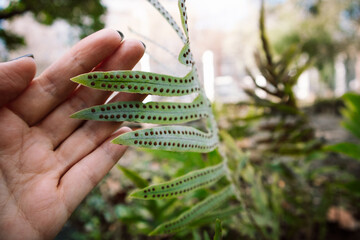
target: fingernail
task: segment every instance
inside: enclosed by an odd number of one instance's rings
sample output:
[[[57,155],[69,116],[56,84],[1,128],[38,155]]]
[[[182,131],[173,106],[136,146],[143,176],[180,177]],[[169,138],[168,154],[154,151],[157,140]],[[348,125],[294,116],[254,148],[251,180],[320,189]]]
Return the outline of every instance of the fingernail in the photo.
[[[121,37],[122,41],[124,38],[124,34],[120,31],[117,30],[117,31]]]
[[[21,56],[14,59],[9,60],[12,61],[27,57],[30,57],[34,59],[34,55],[32,54],[28,54]]]
[[[146,49],[146,45],[141,41],[141,42],[144,47],[144,49]]]

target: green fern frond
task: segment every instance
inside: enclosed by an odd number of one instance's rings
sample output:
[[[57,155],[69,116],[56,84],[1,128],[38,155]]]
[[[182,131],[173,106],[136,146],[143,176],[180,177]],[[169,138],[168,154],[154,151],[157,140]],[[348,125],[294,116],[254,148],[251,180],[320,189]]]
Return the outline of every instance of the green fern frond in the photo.
[[[136,187],[143,188],[148,186],[149,185],[148,181],[144,179],[135,172],[129,169],[119,165],[116,167],[122,171],[125,176],[133,182],[136,186]]]
[[[204,101],[206,101],[200,94],[194,101],[190,103],[152,102],[144,103],[132,101],[111,103],[103,105],[91,107],[80,111],[72,115],[71,117],[80,119],[104,121],[117,121],[115,122],[127,121],[143,123],[170,124],[183,123],[209,117],[212,113],[210,106]]]
[[[221,223],[222,224],[220,219],[216,219],[215,228],[215,234],[213,240],[221,240],[222,238],[222,227]]]
[[[190,223],[210,211],[215,209],[225,202],[229,198],[233,195],[233,189],[232,184],[219,192],[210,196],[201,202],[197,204],[190,209],[186,211],[176,218],[170,221],[164,223],[158,226],[154,231],[149,234],[151,236],[163,234],[168,234],[177,232],[189,226]]]
[[[91,88],[108,91],[135,93],[172,97],[191,95],[197,95],[193,101],[188,103],[166,102],[152,102],[144,103],[135,101],[125,102],[115,102],[88,108],[75,113],[71,117],[79,119],[120,122],[125,121],[158,124],[180,124],[205,118],[207,131],[201,131],[193,127],[176,125],[168,126],[159,126],[125,133],[112,140],[113,143],[144,148],[180,152],[196,152],[205,153],[210,152],[217,148],[219,143],[217,124],[213,115],[210,103],[200,83],[193,55],[191,51],[188,30],[188,18],[185,4],[185,0],[179,0],[178,4],[182,26],[182,30],[163,6],[156,0],[146,0],[157,9],[176,32],[184,45],[179,54],[178,61],[189,68],[189,73],[182,77],[173,76],[141,71],[125,71],[93,72],[76,76],[70,80]],[[167,182],[143,188],[132,193],[130,197],[140,199],[162,199],[178,197],[197,189],[212,185],[227,174],[229,170],[226,161],[218,165],[191,172],[183,176]],[[185,212],[175,219],[164,223],[157,227],[150,235],[174,233],[184,228],[210,211],[215,209],[233,195],[235,189],[231,185],[215,194],[211,195]],[[137,186],[145,186],[148,182],[129,169],[120,168]]]
[[[147,129],[143,129],[123,134],[116,138],[112,141],[113,143],[131,146],[135,146],[145,148],[181,152],[189,152],[187,151],[196,152],[209,152],[213,150],[217,147],[218,139],[217,135],[211,132],[205,133],[196,129],[192,127],[180,126],[166,126],[164,127],[156,127]]]
[[[149,94],[161,96],[184,96],[193,93],[197,93],[201,90],[195,69],[192,69],[185,77],[178,77],[140,71],[120,71],[98,72],[93,72],[80,75],[71,79],[72,81],[91,88],[108,91],[125,92],[134,93]]]
[[[196,227],[198,226],[202,226],[204,225],[213,223],[217,219],[225,220],[237,214],[243,210],[243,207],[241,206],[234,206],[236,207],[231,207],[224,209],[217,210],[205,215],[198,219],[192,222],[192,226]]]
[[[189,43],[188,44],[187,42],[180,52],[178,60],[179,60],[179,62],[185,65],[190,66],[194,63],[194,61],[192,53],[191,54]]]
[[[184,195],[190,192],[203,187],[208,186],[213,184],[223,177],[225,173],[224,165],[222,163],[215,166],[191,172],[185,175],[165,183],[150,186],[134,192],[130,195],[130,197],[149,200],[152,199],[163,199],[177,197]]]
[[[188,28],[188,23],[187,25],[188,18],[185,4],[185,0],[179,0],[178,3],[179,10],[182,24],[185,35],[187,39],[189,38],[188,31],[189,31]]]

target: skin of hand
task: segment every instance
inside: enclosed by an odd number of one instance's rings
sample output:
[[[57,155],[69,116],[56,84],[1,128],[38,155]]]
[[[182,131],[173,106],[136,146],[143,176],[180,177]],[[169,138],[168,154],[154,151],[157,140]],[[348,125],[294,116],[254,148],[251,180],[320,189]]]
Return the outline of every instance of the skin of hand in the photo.
[[[0,239],[51,239],[55,237],[75,209],[86,196],[108,172],[125,152],[126,147],[110,143],[110,140],[131,129],[125,127],[118,130],[121,123],[86,121],[68,118],[71,114],[84,108],[103,103],[109,98],[111,92],[100,91],[77,85],[68,79],[77,75],[92,71],[129,70],[133,68],[143,55],[145,48],[139,40],[124,40],[116,30],[104,29],[89,36],[78,43],[60,59],[35,78],[36,66],[33,58],[25,57],[8,62],[0,63],[0,228]],[[127,101],[142,100],[144,95],[122,93],[115,96],[111,101]]]

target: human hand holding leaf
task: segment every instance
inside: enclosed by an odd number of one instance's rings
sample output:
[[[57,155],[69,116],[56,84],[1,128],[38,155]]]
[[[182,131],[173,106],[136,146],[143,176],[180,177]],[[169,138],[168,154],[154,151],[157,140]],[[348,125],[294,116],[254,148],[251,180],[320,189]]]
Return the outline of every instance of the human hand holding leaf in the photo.
[[[124,41],[115,30],[105,29],[86,38],[73,47],[68,53],[34,79],[36,69],[34,61],[28,57],[0,64],[0,127],[1,131],[0,150],[0,239],[50,239],[55,237],[71,214],[81,201],[122,156],[127,147],[109,143],[112,138],[130,130],[125,128],[115,133],[121,123],[108,123],[90,122],[68,118],[73,112],[92,105],[104,103],[111,93],[82,87],[68,80],[77,75],[94,70],[99,71],[123,69],[130,70],[143,55],[144,48],[141,42],[129,40]],[[114,97],[121,101],[141,100],[144,96],[133,94],[123,93]]]

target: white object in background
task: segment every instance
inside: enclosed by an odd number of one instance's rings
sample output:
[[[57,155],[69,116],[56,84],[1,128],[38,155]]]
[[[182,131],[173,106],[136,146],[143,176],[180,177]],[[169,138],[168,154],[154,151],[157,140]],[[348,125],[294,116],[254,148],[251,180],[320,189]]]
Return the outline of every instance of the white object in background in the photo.
[[[257,85],[261,87],[266,87],[267,83],[265,77],[261,75],[258,75],[255,80]]]
[[[261,87],[266,87],[267,83],[265,77],[261,75],[258,75],[255,79],[257,85]],[[261,98],[265,98],[267,97],[267,93],[263,90],[259,88],[256,88],[255,91],[256,95]]]
[[[344,58],[343,56],[339,56],[336,60],[335,67],[335,96],[339,97],[343,95],[346,91],[346,68],[344,62]]]
[[[141,72],[142,71],[150,72],[150,58],[148,54],[146,53],[144,53],[144,54],[140,61],[141,68]]]
[[[208,50],[206,51],[205,51],[202,57],[203,66],[204,76],[204,89],[207,96],[210,101],[213,102],[215,97],[215,91],[214,62],[214,55],[212,51]]]
[[[310,72],[308,71],[303,72],[298,79],[297,83],[295,86],[295,94],[298,98],[302,100],[305,100],[309,97],[310,93]]]

